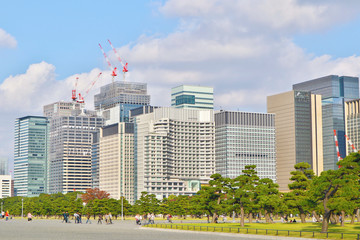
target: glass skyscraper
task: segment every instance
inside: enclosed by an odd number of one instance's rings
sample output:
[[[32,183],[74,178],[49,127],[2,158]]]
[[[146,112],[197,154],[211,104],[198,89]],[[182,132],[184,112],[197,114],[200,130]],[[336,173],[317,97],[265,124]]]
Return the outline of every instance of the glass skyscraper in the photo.
[[[39,194],[47,192],[47,163],[48,141],[48,120],[46,117],[36,116],[26,116],[15,120],[15,136],[14,159],[14,190],[17,196],[22,196],[29,197],[38,196]]]
[[[6,157],[0,157],[0,175],[7,175],[8,173],[8,158]]]
[[[293,90],[298,90],[309,91],[314,94],[318,94],[322,95],[322,108],[323,130],[323,136],[324,170],[337,169],[338,167],[336,164],[338,160],[335,146],[335,142],[333,134],[333,130],[336,130],[338,139],[340,154],[343,159],[346,155],[345,127],[344,106],[345,101],[359,98],[359,78],[354,77],[331,75],[320,78],[293,85]]]
[[[224,177],[234,178],[242,174],[242,170],[244,170],[246,165],[256,165],[256,170],[260,178],[269,178],[276,182],[276,163],[275,140],[275,114],[239,112],[225,111],[221,111],[215,114],[215,153],[216,157],[215,172],[220,174]]]

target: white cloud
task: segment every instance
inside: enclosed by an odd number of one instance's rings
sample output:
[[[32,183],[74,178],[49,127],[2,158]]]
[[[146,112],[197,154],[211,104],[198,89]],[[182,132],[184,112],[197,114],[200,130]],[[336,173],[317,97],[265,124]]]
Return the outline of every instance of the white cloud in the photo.
[[[17,42],[16,39],[4,30],[0,28],[0,48],[4,47],[5,48],[15,48],[17,46]]]

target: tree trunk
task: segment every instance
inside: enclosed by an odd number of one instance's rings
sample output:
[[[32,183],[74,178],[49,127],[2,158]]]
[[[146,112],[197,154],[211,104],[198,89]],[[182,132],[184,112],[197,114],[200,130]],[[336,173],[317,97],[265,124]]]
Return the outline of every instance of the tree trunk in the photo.
[[[208,214],[207,215],[207,222],[210,223],[209,217],[211,216]]]
[[[350,224],[354,224],[355,223],[355,219],[356,211],[358,210],[354,209],[353,214],[351,216],[351,220]]]
[[[320,215],[317,215],[316,211],[313,211],[312,213],[315,218],[317,222],[321,222],[321,220],[319,216]]]
[[[331,213],[329,219],[331,223],[332,224],[336,224],[337,220],[336,222],[336,218],[333,213]]]
[[[241,217],[240,221],[241,227],[244,227],[244,217],[245,219],[244,212],[244,208],[245,207],[241,206],[240,211],[240,216],[241,214],[240,219]]]
[[[252,223],[253,219],[253,215],[251,211],[249,214],[249,223]]]
[[[304,210],[301,208],[299,208],[300,215],[301,223],[306,223],[306,218],[305,220],[306,216]]]
[[[269,223],[269,212],[268,214],[267,210],[265,210],[265,217],[266,223]]]
[[[360,222],[360,209],[357,209],[356,213],[357,211],[357,222]]]
[[[343,211],[341,211],[342,221],[341,222],[341,226],[344,227],[345,217],[345,212]]]
[[[261,216],[262,216],[260,211],[258,214],[258,219],[261,220]]]
[[[216,223],[215,218],[216,220],[217,214],[217,213],[216,211],[213,215],[211,223]]]
[[[326,197],[323,201],[324,213],[322,224],[322,227],[321,232],[324,233],[328,231],[329,220],[332,213],[332,211],[327,208],[327,204],[328,200]]]

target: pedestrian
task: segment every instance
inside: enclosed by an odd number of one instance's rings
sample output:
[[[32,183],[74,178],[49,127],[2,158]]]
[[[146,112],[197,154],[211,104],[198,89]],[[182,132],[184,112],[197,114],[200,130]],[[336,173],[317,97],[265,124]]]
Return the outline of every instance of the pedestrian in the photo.
[[[141,225],[139,217],[139,214],[136,214],[135,218],[136,222],[137,225]]]
[[[110,211],[108,214],[108,218],[109,224],[112,224],[112,215]]]
[[[66,223],[70,223],[69,214],[66,210],[65,216],[66,214]]]
[[[62,223],[65,222],[66,223],[67,222],[66,217],[66,213],[64,211],[62,215],[63,217]]]
[[[98,220],[97,224],[102,224],[103,216],[100,214],[99,213]]]
[[[150,221],[151,219],[150,223],[153,224],[154,224],[155,216],[153,212],[150,217]]]
[[[91,215],[88,213],[86,216],[87,219],[86,224],[89,222],[90,225],[91,223],[91,219],[90,221]]]
[[[5,220],[8,221],[9,217],[9,211],[6,211],[5,216]]]
[[[104,217],[106,225],[107,223],[108,225],[108,214],[105,214]]]
[[[33,217],[29,211],[27,215],[28,221],[32,221],[32,217]]]
[[[74,213],[74,218],[75,224],[77,224],[79,220],[78,218],[79,216],[77,212]]]
[[[78,212],[78,223],[82,224],[82,217],[81,213]]]
[[[5,212],[3,210],[1,213],[1,217],[3,220],[5,216]]]
[[[147,224],[150,224],[151,222],[151,214],[149,212],[147,215],[147,220],[148,220]]]

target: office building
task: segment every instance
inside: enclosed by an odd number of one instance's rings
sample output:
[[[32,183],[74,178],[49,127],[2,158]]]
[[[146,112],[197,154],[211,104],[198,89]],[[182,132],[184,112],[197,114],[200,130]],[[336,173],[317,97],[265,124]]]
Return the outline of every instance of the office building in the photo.
[[[12,187],[12,183],[11,176],[9,175],[0,175],[0,198],[12,197],[11,191]]]
[[[150,105],[150,95],[147,94],[147,83],[121,82],[115,82],[106,85],[100,88],[100,93],[94,96],[94,102],[95,110],[103,117],[105,121],[104,125],[109,125],[114,124],[120,122],[129,122],[129,114],[130,110],[146,105]]]
[[[213,87],[194,86],[186,85],[182,85],[177,87],[172,88],[171,93],[171,106],[176,108],[195,109],[213,109],[214,100],[213,99]]]
[[[100,135],[100,129],[94,133],[92,133],[92,137],[91,156],[91,170],[92,184],[92,188],[99,188],[99,167],[100,149],[100,145],[99,141]]]
[[[321,96],[313,94],[307,91],[290,91],[267,97],[267,112],[275,114],[276,155],[277,177],[277,182],[281,191],[288,191],[288,184],[291,183],[290,179],[291,175],[290,172],[295,170],[294,165],[301,162],[307,162],[318,176],[323,170],[323,163],[322,122],[322,111]]]
[[[47,160],[48,146],[48,120],[46,117],[36,116],[26,116],[15,120],[15,134],[14,157],[14,188],[17,196],[31,197],[41,195],[39,194],[47,192],[47,183],[48,179],[47,176],[48,164]]]
[[[215,168],[215,125],[214,121],[213,110],[176,109],[168,107],[153,109],[153,112],[134,117],[134,134],[135,184],[135,200],[141,196],[141,192],[145,191],[151,194],[155,194],[158,199],[162,199],[171,195],[193,195],[199,190],[202,184],[207,184]]]
[[[356,99],[356,100],[347,101],[345,104],[345,124],[346,134],[349,138],[355,149],[351,146],[347,140],[346,155],[347,155],[352,152],[357,151],[359,151],[360,143],[360,99]]]
[[[246,165],[256,165],[256,169],[257,173],[260,178],[269,178],[276,182],[276,162],[275,139],[275,114],[223,111],[215,113],[215,153],[216,157],[215,168],[215,172],[220,174],[224,177],[230,178],[234,178],[242,174],[242,170],[244,170]]]
[[[350,100],[359,99],[359,79],[356,77],[352,77],[331,75],[324,77],[300,83],[293,85],[293,90],[305,91],[309,91],[314,94],[320,94],[322,97],[323,141],[324,165],[324,170],[337,169],[338,167],[336,164],[338,160],[333,132],[333,130],[336,130],[338,139],[338,143],[341,157],[344,158],[346,155],[345,126],[344,109],[344,102]]]
[[[134,136],[134,124],[122,122],[104,127],[100,129],[100,143],[99,174],[99,187],[100,189],[109,193],[111,198],[119,199],[123,196],[132,204],[134,204]]]
[[[7,175],[9,170],[8,169],[8,158],[6,157],[0,157],[0,175]]]
[[[92,187],[91,151],[92,143],[92,134],[97,132],[98,129],[103,126],[103,119],[97,116],[96,112],[77,108],[78,103],[68,102],[65,105],[73,104],[72,111],[70,106],[67,112],[57,111],[51,115],[50,121],[49,136],[49,193],[56,193],[60,192],[65,193],[76,191],[80,191],[85,192],[85,190]],[[59,104],[64,104],[64,102],[58,102],[44,106],[44,114],[47,114],[46,109],[55,109]]]

